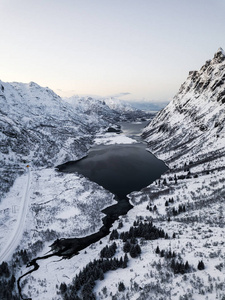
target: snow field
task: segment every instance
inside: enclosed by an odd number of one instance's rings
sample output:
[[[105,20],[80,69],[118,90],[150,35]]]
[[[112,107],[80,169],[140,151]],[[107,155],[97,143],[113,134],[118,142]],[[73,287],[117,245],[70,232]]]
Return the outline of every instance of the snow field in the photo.
[[[105,133],[107,134],[97,135],[98,136],[94,139],[94,143],[97,145],[101,145],[102,144],[106,145],[119,144],[128,144],[137,143],[137,141],[126,136],[122,134],[119,135],[115,133]]]
[[[17,223],[17,219],[20,218],[21,214],[23,213],[22,209],[23,203],[25,199],[27,190],[28,177],[28,173],[17,178],[15,182],[13,187],[12,187],[7,195],[8,196],[4,198],[0,204],[0,212],[1,218],[0,223],[1,221],[0,228],[0,250],[2,253],[4,246],[6,246],[10,238],[10,236],[14,236],[15,231],[16,232],[18,224]]]

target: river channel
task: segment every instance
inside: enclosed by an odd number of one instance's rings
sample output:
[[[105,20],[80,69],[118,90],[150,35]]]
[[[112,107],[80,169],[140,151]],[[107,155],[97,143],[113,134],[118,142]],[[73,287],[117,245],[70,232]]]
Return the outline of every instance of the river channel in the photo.
[[[56,240],[51,246],[52,252],[51,254],[33,259],[27,266],[33,266],[33,269],[29,271],[18,279],[18,286],[21,296],[20,280],[25,276],[39,268],[37,261],[45,259],[55,255],[64,258],[69,258],[79,253],[80,250],[84,249],[93,243],[98,241],[105,236],[109,234],[112,225],[119,216],[127,213],[132,207],[127,196],[131,192],[140,190],[148,185],[158,178],[167,170],[165,163],[158,159],[152,154],[146,150],[146,145],[141,139],[141,131],[147,123],[143,122],[141,123],[121,123],[121,127],[123,134],[136,140],[136,143],[131,144],[105,145],[95,146],[91,148],[87,156],[81,160],[64,164],[57,167],[58,171],[68,173],[79,173],[102,186],[114,194],[117,204],[111,206],[101,211],[106,215],[102,220],[103,224],[98,232],[82,238],[60,239]]]

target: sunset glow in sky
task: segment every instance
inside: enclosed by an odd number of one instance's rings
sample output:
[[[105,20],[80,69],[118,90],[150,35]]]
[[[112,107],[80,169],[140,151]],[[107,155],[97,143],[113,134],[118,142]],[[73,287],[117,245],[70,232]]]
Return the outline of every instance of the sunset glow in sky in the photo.
[[[13,81],[26,82],[34,81],[42,86],[47,86],[60,94],[88,94],[104,96],[121,93],[131,93],[125,99],[141,99],[159,101],[169,100],[173,97],[187,76],[190,70],[199,69],[208,59],[212,58],[219,47],[225,48],[225,0],[219,0],[91,0],[0,0],[0,80],[9,82]]]

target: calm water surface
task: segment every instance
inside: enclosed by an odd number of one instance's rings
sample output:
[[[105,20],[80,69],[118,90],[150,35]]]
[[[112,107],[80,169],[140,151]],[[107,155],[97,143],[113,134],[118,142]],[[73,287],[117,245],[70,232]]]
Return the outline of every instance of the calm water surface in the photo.
[[[114,194],[120,199],[126,198],[126,195],[133,191],[138,191],[151,183],[167,170],[166,164],[160,160],[146,150],[146,145],[143,143],[137,143],[133,144],[127,144],[100,146],[93,147],[89,152],[88,156],[76,162],[70,162],[60,166],[60,171],[71,173],[76,172],[83,174],[86,177],[102,186]],[[139,135],[141,130],[144,126],[143,124],[136,124],[122,123],[122,130],[127,136],[131,136],[140,139]]]

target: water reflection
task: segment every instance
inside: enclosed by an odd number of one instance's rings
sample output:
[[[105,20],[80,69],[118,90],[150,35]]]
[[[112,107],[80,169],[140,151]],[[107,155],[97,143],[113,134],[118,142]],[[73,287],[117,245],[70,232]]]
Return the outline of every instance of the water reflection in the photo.
[[[99,146],[92,149],[86,158],[76,162],[70,162],[59,167],[60,171],[71,173],[76,172],[83,174],[86,177],[102,186],[114,194],[118,196],[119,199],[124,199],[128,193],[139,190],[151,183],[167,170],[167,168],[163,162],[159,160],[153,155],[146,150],[144,144],[125,144],[117,145]]]

